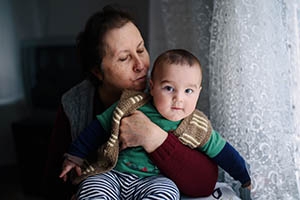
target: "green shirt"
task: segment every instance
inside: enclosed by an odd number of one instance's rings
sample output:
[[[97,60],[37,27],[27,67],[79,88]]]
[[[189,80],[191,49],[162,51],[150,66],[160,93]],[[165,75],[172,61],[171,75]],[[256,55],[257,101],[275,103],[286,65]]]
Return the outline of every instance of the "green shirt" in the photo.
[[[149,158],[146,151],[141,147],[135,147],[133,148],[128,148],[120,152],[117,164],[116,163],[115,169],[121,172],[127,172],[135,174],[141,177],[156,175],[160,173],[159,170],[152,162]],[[146,115],[149,119],[160,127],[167,132],[174,130],[179,126],[181,120],[176,122],[165,119],[156,109],[151,102],[149,102],[138,109]],[[221,151],[224,146],[226,142],[216,131],[212,131],[210,138],[204,146],[197,149],[205,153],[210,157],[214,157]],[[106,131],[111,131],[111,124],[113,112],[117,104],[117,102],[100,115],[96,116],[102,126]]]

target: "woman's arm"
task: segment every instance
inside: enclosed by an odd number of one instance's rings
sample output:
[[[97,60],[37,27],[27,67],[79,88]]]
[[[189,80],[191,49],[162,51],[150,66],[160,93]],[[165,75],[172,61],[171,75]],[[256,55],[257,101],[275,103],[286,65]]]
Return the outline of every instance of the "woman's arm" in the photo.
[[[218,169],[216,164],[204,154],[190,148],[182,144],[173,134],[169,134],[165,132],[147,118],[144,114],[139,111],[135,111],[132,115],[122,119],[120,127],[120,134],[121,148],[124,148],[136,146],[143,146],[148,153],[153,162],[158,166],[162,173],[173,180],[181,191],[183,193],[190,196],[208,196],[213,192],[218,176]]]
[[[214,189],[218,176],[218,167],[209,157],[202,153],[196,150],[190,148],[184,145],[179,141],[175,135],[170,133],[164,143],[153,152],[149,154],[151,159],[163,173],[174,181],[178,187],[181,192],[189,196],[194,197],[207,196],[211,195]]]

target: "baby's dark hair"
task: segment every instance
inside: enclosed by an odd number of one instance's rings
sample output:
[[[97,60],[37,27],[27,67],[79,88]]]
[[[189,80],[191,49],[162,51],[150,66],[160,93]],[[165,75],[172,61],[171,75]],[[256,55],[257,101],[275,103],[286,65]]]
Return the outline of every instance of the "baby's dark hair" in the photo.
[[[154,72],[156,68],[162,65],[167,64],[184,65],[186,64],[190,66],[197,65],[199,65],[201,73],[202,76],[202,70],[200,62],[198,58],[188,51],[183,49],[172,49],[164,52],[160,55],[157,58],[154,63],[153,68],[151,72],[151,77],[153,77]]]
[[[111,30],[115,28],[120,28],[129,22],[135,23],[133,17],[127,12],[123,10],[117,5],[106,5],[102,10],[97,12],[90,17],[87,22],[83,31],[78,34],[77,39],[77,47],[79,55],[79,60],[83,71],[91,80],[94,84],[98,84],[99,82],[90,71],[95,67],[97,67],[101,70],[102,59],[105,55],[106,51],[106,45],[103,40],[106,33]]]

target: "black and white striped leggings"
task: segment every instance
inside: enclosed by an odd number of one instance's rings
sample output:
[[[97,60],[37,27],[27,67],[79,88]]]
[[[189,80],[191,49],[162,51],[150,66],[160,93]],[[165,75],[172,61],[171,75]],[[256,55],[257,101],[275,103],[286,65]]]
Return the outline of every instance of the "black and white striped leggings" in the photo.
[[[179,190],[173,181],[165,177],[160,175],[141,178],[133,174],[123,173],[116,171],[112,170],[112,171],[97,175],[91,176],[86,179],[80,184],[79,189],[77,195],[77,200],[104,200],[145,200],[180,200],[180,195]]]

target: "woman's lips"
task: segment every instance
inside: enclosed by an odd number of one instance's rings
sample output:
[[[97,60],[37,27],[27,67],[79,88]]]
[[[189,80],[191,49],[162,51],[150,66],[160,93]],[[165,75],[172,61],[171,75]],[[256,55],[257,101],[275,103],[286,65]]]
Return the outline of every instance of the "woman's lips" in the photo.
[[[147,76],[146,75],[141,77],[140,77],[135,80],[137,81],[146,81]]]

